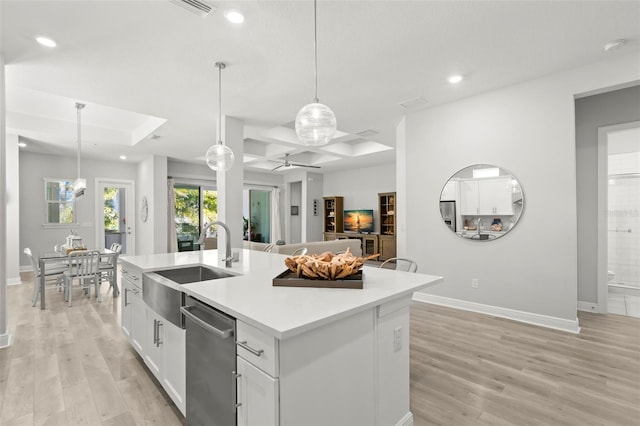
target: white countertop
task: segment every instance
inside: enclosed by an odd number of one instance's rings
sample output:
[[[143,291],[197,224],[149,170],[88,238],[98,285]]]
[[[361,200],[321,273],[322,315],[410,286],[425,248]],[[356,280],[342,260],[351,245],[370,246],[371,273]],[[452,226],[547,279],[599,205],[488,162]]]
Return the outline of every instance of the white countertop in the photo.
[[[218,260],[218,250],[213,250],[134,256],[122,256],[120,260],[147,272],[184,266],[205,265],[225,270],[239,276],[180,285],[178,289],[238,319],[261,329],[279,339],[285,339],[364,310],[407,295],[443,281],[442,277],[417,273],[409,273],[364,266],[364,289],[305,288],[273,286],[272,279],[287,269],[284,264],[285,255],[276,254],[244,249],[240,251],[240,262],[233,263],[232,268],[225,268],[224,263]]]

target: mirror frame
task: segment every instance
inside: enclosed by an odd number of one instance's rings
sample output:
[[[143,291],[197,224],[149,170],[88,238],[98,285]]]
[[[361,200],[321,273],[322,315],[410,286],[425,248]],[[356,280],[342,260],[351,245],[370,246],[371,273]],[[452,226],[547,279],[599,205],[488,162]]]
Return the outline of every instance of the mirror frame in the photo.
[[[522,217],[525,205],[524,191],[520,182],[509,170],[497,166],[486,164],[475,164],[459,170],[446,181],[440,193],[439,201],[441,217],[445,226],[458,237],[472,241],[492,241],[500,238],[507,234],[515,227]]]

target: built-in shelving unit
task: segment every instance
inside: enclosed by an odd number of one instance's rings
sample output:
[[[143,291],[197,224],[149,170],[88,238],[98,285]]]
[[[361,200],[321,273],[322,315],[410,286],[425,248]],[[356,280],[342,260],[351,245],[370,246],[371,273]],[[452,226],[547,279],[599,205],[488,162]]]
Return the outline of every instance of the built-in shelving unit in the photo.
[[[378,247],[380,254],[380,260],[384,260],[396,256],[396,226],[397,222],[396,199],[396,193],[394,192],[378,193],[379,205],[379,209],[380,233]]]
[[[334,196],[332,197],[323,197],[323,231],[325,240],[332,240],[336,239],[335,233],[343,233],[343,197]]]

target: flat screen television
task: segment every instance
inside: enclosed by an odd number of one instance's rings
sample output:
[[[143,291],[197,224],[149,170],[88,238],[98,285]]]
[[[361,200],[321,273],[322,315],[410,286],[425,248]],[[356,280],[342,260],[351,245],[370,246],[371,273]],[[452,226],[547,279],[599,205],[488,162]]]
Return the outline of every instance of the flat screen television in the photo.
[[[360,210],[344,210],[344,232],[369,233],[374,233],[374,221],[373,210],[369,209],[362,209]]]

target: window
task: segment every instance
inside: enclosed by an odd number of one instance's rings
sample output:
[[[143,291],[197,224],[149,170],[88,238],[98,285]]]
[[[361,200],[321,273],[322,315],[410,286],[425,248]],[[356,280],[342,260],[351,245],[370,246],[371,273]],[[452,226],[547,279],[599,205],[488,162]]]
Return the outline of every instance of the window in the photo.
[[[76,223],[75,212],[75,199],[73,192],[72,181],[65,179],[45,179],[46,225],[64,225]]]

